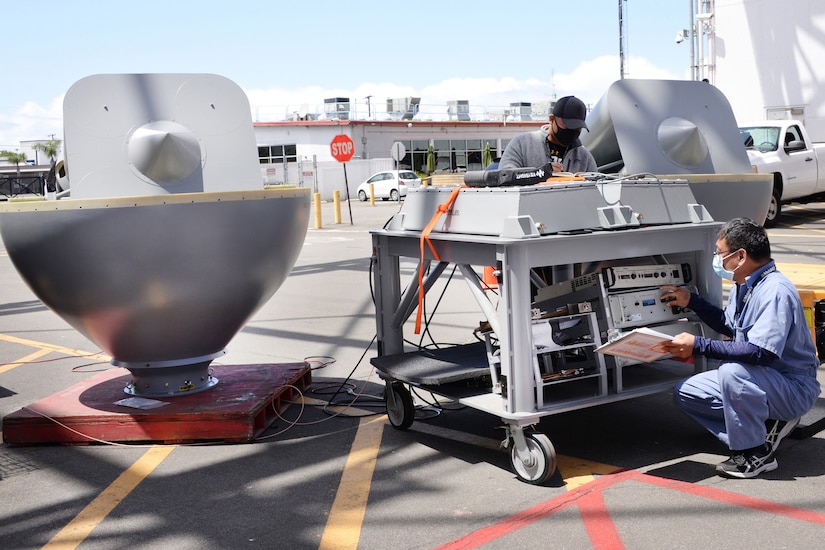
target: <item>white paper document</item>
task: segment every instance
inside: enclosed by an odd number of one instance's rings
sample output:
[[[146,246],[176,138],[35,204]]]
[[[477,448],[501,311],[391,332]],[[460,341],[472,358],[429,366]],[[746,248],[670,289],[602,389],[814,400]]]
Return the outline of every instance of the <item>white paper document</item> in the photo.
[[[640,327],[623,335],[619,338],[596,349],[600,353],[633,359],[643,362],[651,362],[672,356],[660,345],[664,342],[672,341],[674,337],[646,327]]]

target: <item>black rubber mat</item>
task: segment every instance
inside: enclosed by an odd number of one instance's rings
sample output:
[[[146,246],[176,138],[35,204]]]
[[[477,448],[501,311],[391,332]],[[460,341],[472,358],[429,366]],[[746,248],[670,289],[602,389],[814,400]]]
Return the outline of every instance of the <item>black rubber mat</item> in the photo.
[[[374,358],[370,361],[378,371],[393,379],[409,383],[427,385],[439,385],[464,380],[483,377],[490,374],[487,358],[485,344],[481,342],[470,344],[450,347],[441,349],[411,352],[393,355],[388,355]]]

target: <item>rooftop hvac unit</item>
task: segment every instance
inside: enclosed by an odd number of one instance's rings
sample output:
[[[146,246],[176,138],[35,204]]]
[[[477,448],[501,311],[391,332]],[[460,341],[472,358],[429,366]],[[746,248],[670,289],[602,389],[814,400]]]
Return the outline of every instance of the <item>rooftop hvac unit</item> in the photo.
[[[449,120],[470,121],[469,108],[469,100],[456,100],[454,101],[448,101],[448,110]]]
[[[528,102],[514,102],[510,104],[510,116],[515,120],[528,121],[532,120],[532,103]]]
[[[404,98],[387,98],[387,113],[395,120],[410,120],[418,113],[421,98],[417,97],[408,97]]]
[[[337,97],[335,98],[328,98],[324,99],[324,111],[327,119],[349,120],[350,114],[350,98]]]

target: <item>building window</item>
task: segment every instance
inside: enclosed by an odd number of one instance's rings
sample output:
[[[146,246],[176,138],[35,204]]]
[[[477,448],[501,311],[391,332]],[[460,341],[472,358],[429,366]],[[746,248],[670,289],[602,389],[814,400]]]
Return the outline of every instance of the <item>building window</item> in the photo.
[[[411,169],[419,173],[426,173],[427,152],[429,148],[429,140],[412,140],[411,145],[407,149],[412,151],[412,165]]]
[[[435,172],[460,172],[483,169],[483,152],[486,145],[490,144],[492,157],[496,159],[499,155],[495,138],[486,139],[446,139],[420,140],[399,140],[404,145],[407,152],[404,158],[398,162],[399,169],[411,169],[420,173],[427,173],[427,152],[431,143],[434,150]],[[503,140],[502,148],[510,140]]]
[[[297,147],[294,143],[290,145],[271,145],[258,146],[259,164],[274,164],[288,162],[297,162]]]

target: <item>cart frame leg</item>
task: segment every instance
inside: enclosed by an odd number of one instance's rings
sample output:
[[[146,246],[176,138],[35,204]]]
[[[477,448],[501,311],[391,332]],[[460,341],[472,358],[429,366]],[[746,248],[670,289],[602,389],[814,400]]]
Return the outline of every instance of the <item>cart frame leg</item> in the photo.
[[[512,444],[519,455],[524,457],[529,462],[525,462],[525,466],[532,466],[535,464],[530,463],[530,454],[524,433],[524,427],[508,424],[505,426],[506,434],[506,438],[502,445],[507,449]]]
[[[531,433],[527,437],[524,432],[524,426],[505,423],[506,438],[502,445],[509,448],[512,441],[510,452],[513,469],[519,479],[528,483],[539,485],[547,481],[556,472],[556,454],[551,442],[546,435],[536,432]]]

